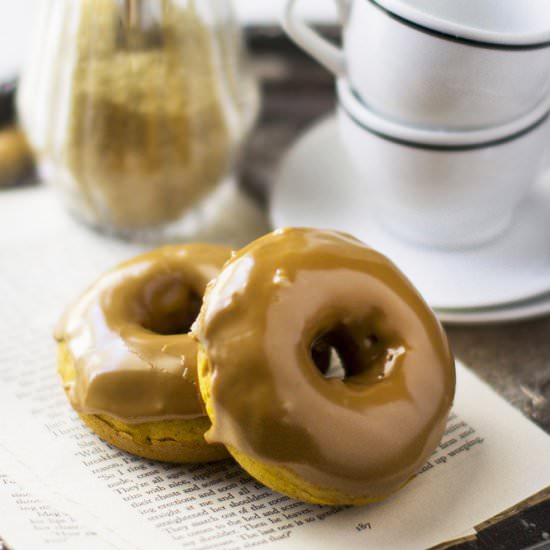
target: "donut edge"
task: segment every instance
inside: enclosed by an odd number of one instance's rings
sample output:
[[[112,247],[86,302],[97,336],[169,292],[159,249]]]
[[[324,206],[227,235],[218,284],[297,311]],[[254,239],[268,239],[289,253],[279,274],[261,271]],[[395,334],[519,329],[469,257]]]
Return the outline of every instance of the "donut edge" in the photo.
[[[185,441],[171,438],[162,439],[148,438],[146,443],[139,442],[130,434],[113,426],[112,422],[119,422],[108,417],[94,415],[78,414],[82,420],[95,434],[108,443],[124,451],[142,458],[156,461],[181,464],[211,462],[226,459],[229,455],[226,449],[220,445],[210,445],[203,442],[203,435],[209,425],[206,419],[199,419],[204,426],[198,426],[194,420],[171,421],[172,428],[176,427],[178,432],[186,435],[189,439]]]
[[[317,486],[303,480],[287,467],[264,463],[227,444],[227,449],[231,455],[248,474],[265,485],[272,490],[285,495],[296,500],[312,504],[325,505],[359,506],[376,503],[384,500],[400,490],[414,478],[416,474],[392,492],[384,495],[377,495],[365,497],[348,495],[340,492]],[[215,415],[211,395],[211,371],[208,356],[204,347],[200,344],[197,360],[199,386],[208,416],[213,424],[215,420]]]
[[[95,434],[108,443],[124,451],[141,458],[163,462],[187,464],[186,463],[214,462],[228,458],[229,454],[223,445],[209,445],[204,438],[204,434],[210,427],[210,420],[204,417],[191,419],[169,420],[131,425],[106,415],[93,415],[81,413],[76,411],[79,417]],[[75,369],[73,360],[66,344],[62,340],[58,345],[58,372],[63,382],[65,393],[69,397],[66,383],[74,378]]]

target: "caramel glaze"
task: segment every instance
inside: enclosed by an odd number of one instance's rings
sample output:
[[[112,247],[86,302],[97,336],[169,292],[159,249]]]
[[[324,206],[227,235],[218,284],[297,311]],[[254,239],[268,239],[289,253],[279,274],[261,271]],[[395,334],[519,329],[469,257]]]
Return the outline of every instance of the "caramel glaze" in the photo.
[[[227,248],[213,245],[182,245],[178,246],[166,246],[128,261],[103,276],[85,292],[60,320],[54,332],[55,338],[66,345],[74,364],[76,376],[66,387],[71,403],[78,412],[89,414],[106,414],[130,423],[205,416],[204,408],[199,394],[196,367],[197,344],[188,331],[199,310],[207,283],[216,276],[232,252]]]
[[[226,444],[262,462],[282,466],[316,486],[339,491],[350,496],[379,498],[397,489],[418,472],[441,439],[454,395],[455,383],[454,361],[443,329],[417,291],[388,259],[346,234],[310,229],[282,229],[258,240],[235,255],[207,291],[196,326],[197,333],[207,353],[212,384],[211,393],[214,421],[206,440]],[[344,380],[324,377],[328,361],[320,359],[323,347],[332,346],[338,351],[347,373]]]

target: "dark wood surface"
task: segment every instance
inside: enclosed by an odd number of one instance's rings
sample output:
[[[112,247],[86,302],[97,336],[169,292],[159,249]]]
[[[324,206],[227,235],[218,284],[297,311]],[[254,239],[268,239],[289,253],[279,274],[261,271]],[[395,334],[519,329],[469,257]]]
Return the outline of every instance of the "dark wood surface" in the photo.
[[[250,143],[242,165],[242,184],[262,203],[267,204],[270,187],[273,183],[281,157],[297,137],[320,117],[333,111],[335,103],[334,82],[328,73],[294,46],[276,29],[250,29],[248,35],[254,66],[263,83],[264,103],[259,125]],[[456,356],[468,365],[500,394],[550,435],[550,317],[503,325],[446,327]],[[550,549],[550,492],[546,491],[531,502],[515,508],[493,522],[479,527],[480,533],[474,540],[465,541],[451,547],[463,550],[518,549],[547,544]],[[324,29],[327,34],[334,35],[333,29]]]

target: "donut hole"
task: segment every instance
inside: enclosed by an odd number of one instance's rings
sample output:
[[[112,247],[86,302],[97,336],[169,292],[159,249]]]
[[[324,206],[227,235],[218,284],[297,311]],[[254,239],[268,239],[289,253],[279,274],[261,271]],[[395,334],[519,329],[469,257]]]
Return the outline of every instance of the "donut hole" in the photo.
[[[202,297],[187,285],[180,276],[173,274],[167,274],[157,278],[145,286],[140,306],[140,324],[146,329],[159,335],[175,335],[188,333],[200,310],[202,302]]]
[[[322,340],[318,340],[312,347],[311,353],[314,364],[324,377],[332,379],[343,380],[346,378],[346,370],[343,364],[342,359],[335,347],[325,344]]]
[[[379,354],[380,340],[375,334],[369,333],[365,336],[358,334],[345,325],[339,325],[324,333],[315,339],[311,347],[311,357],[314,364],[325,378],[344,381],[354,376],[364,373],[371,363]]]

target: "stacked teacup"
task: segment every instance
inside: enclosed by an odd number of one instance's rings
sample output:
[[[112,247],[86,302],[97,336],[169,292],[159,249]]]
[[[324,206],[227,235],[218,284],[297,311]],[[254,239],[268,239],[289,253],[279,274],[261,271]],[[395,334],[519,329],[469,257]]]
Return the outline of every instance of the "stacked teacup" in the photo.
[[[401,238],[426,246],[453,248],[481,245],[499,236],[510,224],[518,207],[541,172],[549,139],[548,126],[550,103],[550,0],[336,0],[343,25],[343,51],[327,41],[293,14],[297,0],[288,0],[284,20],[285,30],[296,42],[337,76],[339,125],[342,141],[356,167],[377,215],[386,228]]]

